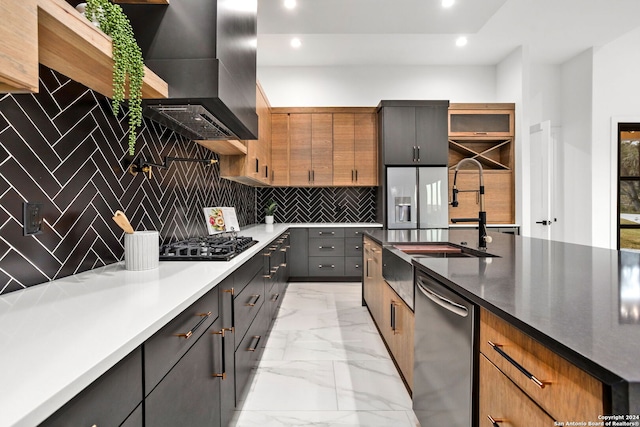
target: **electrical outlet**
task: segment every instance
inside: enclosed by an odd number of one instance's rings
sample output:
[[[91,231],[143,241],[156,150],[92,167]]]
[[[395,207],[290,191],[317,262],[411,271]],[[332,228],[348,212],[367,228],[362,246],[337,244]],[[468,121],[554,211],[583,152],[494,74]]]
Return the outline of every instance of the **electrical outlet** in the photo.
[[[43,203],[33,203],[23,202],[23,236],[42,234],[43,217],[42,213],[43,207]]]

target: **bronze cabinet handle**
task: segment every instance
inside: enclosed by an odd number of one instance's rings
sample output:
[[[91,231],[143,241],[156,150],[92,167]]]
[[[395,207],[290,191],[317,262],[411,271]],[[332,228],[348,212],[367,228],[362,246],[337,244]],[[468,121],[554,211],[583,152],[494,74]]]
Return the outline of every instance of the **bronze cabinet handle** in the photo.
[[[221,335],[221,354],[222,372],[220,373],[213,373],[212,376],[218,378],[222,378],[222,380],[226,380],[226,373],[225,350],[225,331],[229,330],[229,328],[224,328],[217,332],[212,332],[213,335]]]
[[[509,356],[505,351],[500,348],[501,346],[500,344],[496,344],[490,341],[487,341],[490,346],[512,365],[541,389],[545,388],[545,385],[551,384],[548,382],[543,382],[538,379],[525,368]]]
[[[252,352],[256,350],[258,346],[261,336],[253,336],[252,342],[247,350],[248,351],[252,351]],[[255,344],[253,344],[253,342],[255,339]]]
[[[259,293],[254,295],[251,295],[252,298],[256,298],[253,301],[246,304],[248,306],[252,306],[252,307],[256,305],[260,297]]]
[[[187,339],[189,339],[193,334],[207,319],[207,318],[211,316],[212,312],[210,311],[206,313],[199,313],[196,315],[202,318],[188,331],[189,332],[183,333],[175,334],[175,336]]]

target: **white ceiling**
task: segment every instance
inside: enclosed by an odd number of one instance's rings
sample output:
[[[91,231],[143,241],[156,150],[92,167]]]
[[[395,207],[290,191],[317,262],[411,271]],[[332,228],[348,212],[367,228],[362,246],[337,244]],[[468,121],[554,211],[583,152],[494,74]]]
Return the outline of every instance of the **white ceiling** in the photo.
[[[532,60],[537,63],[558,64],[591,47],[604,45],[640,25],[640,0],[457,0],[451,9],[442,9],[440,0],[297,0],[296,10],[286,10],[283,5],[284,0],[258,0],[258,66],[311,66],[390,65],[493,65],[498,63],[518,46],[527,46]],[[460,35],[468,36],[468,46],[457,48],[454,40]],[[294,37],[301,38],[302,46],[297,49],[290,48],[290,40]]]

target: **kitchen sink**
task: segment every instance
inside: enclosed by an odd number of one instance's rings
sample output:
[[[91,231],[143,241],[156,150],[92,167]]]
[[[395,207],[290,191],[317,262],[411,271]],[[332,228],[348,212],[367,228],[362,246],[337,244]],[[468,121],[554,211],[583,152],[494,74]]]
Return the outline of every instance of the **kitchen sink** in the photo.
[[[489,253],[465,247],[461,247],[449,244],[425,244],[415,245],[417,244],[408,245],[402,244],[404,245],[394,245],[395,248],[413,257],[420,258],[426,257],[431,258],[475,258],[496,257],[498,256]]]

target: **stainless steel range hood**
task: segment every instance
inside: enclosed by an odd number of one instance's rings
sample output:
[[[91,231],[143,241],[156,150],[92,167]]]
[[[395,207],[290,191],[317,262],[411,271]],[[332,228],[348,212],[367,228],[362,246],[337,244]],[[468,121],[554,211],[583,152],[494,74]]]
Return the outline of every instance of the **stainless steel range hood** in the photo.
[[[147,66],[169,84],[169,98],[144,100],[144,115],[193,140],[234,139],[258,139],[258,118],[256,112],[256,44],[257,0],[179,0],[167,5],[121,5],[130,20]]]

